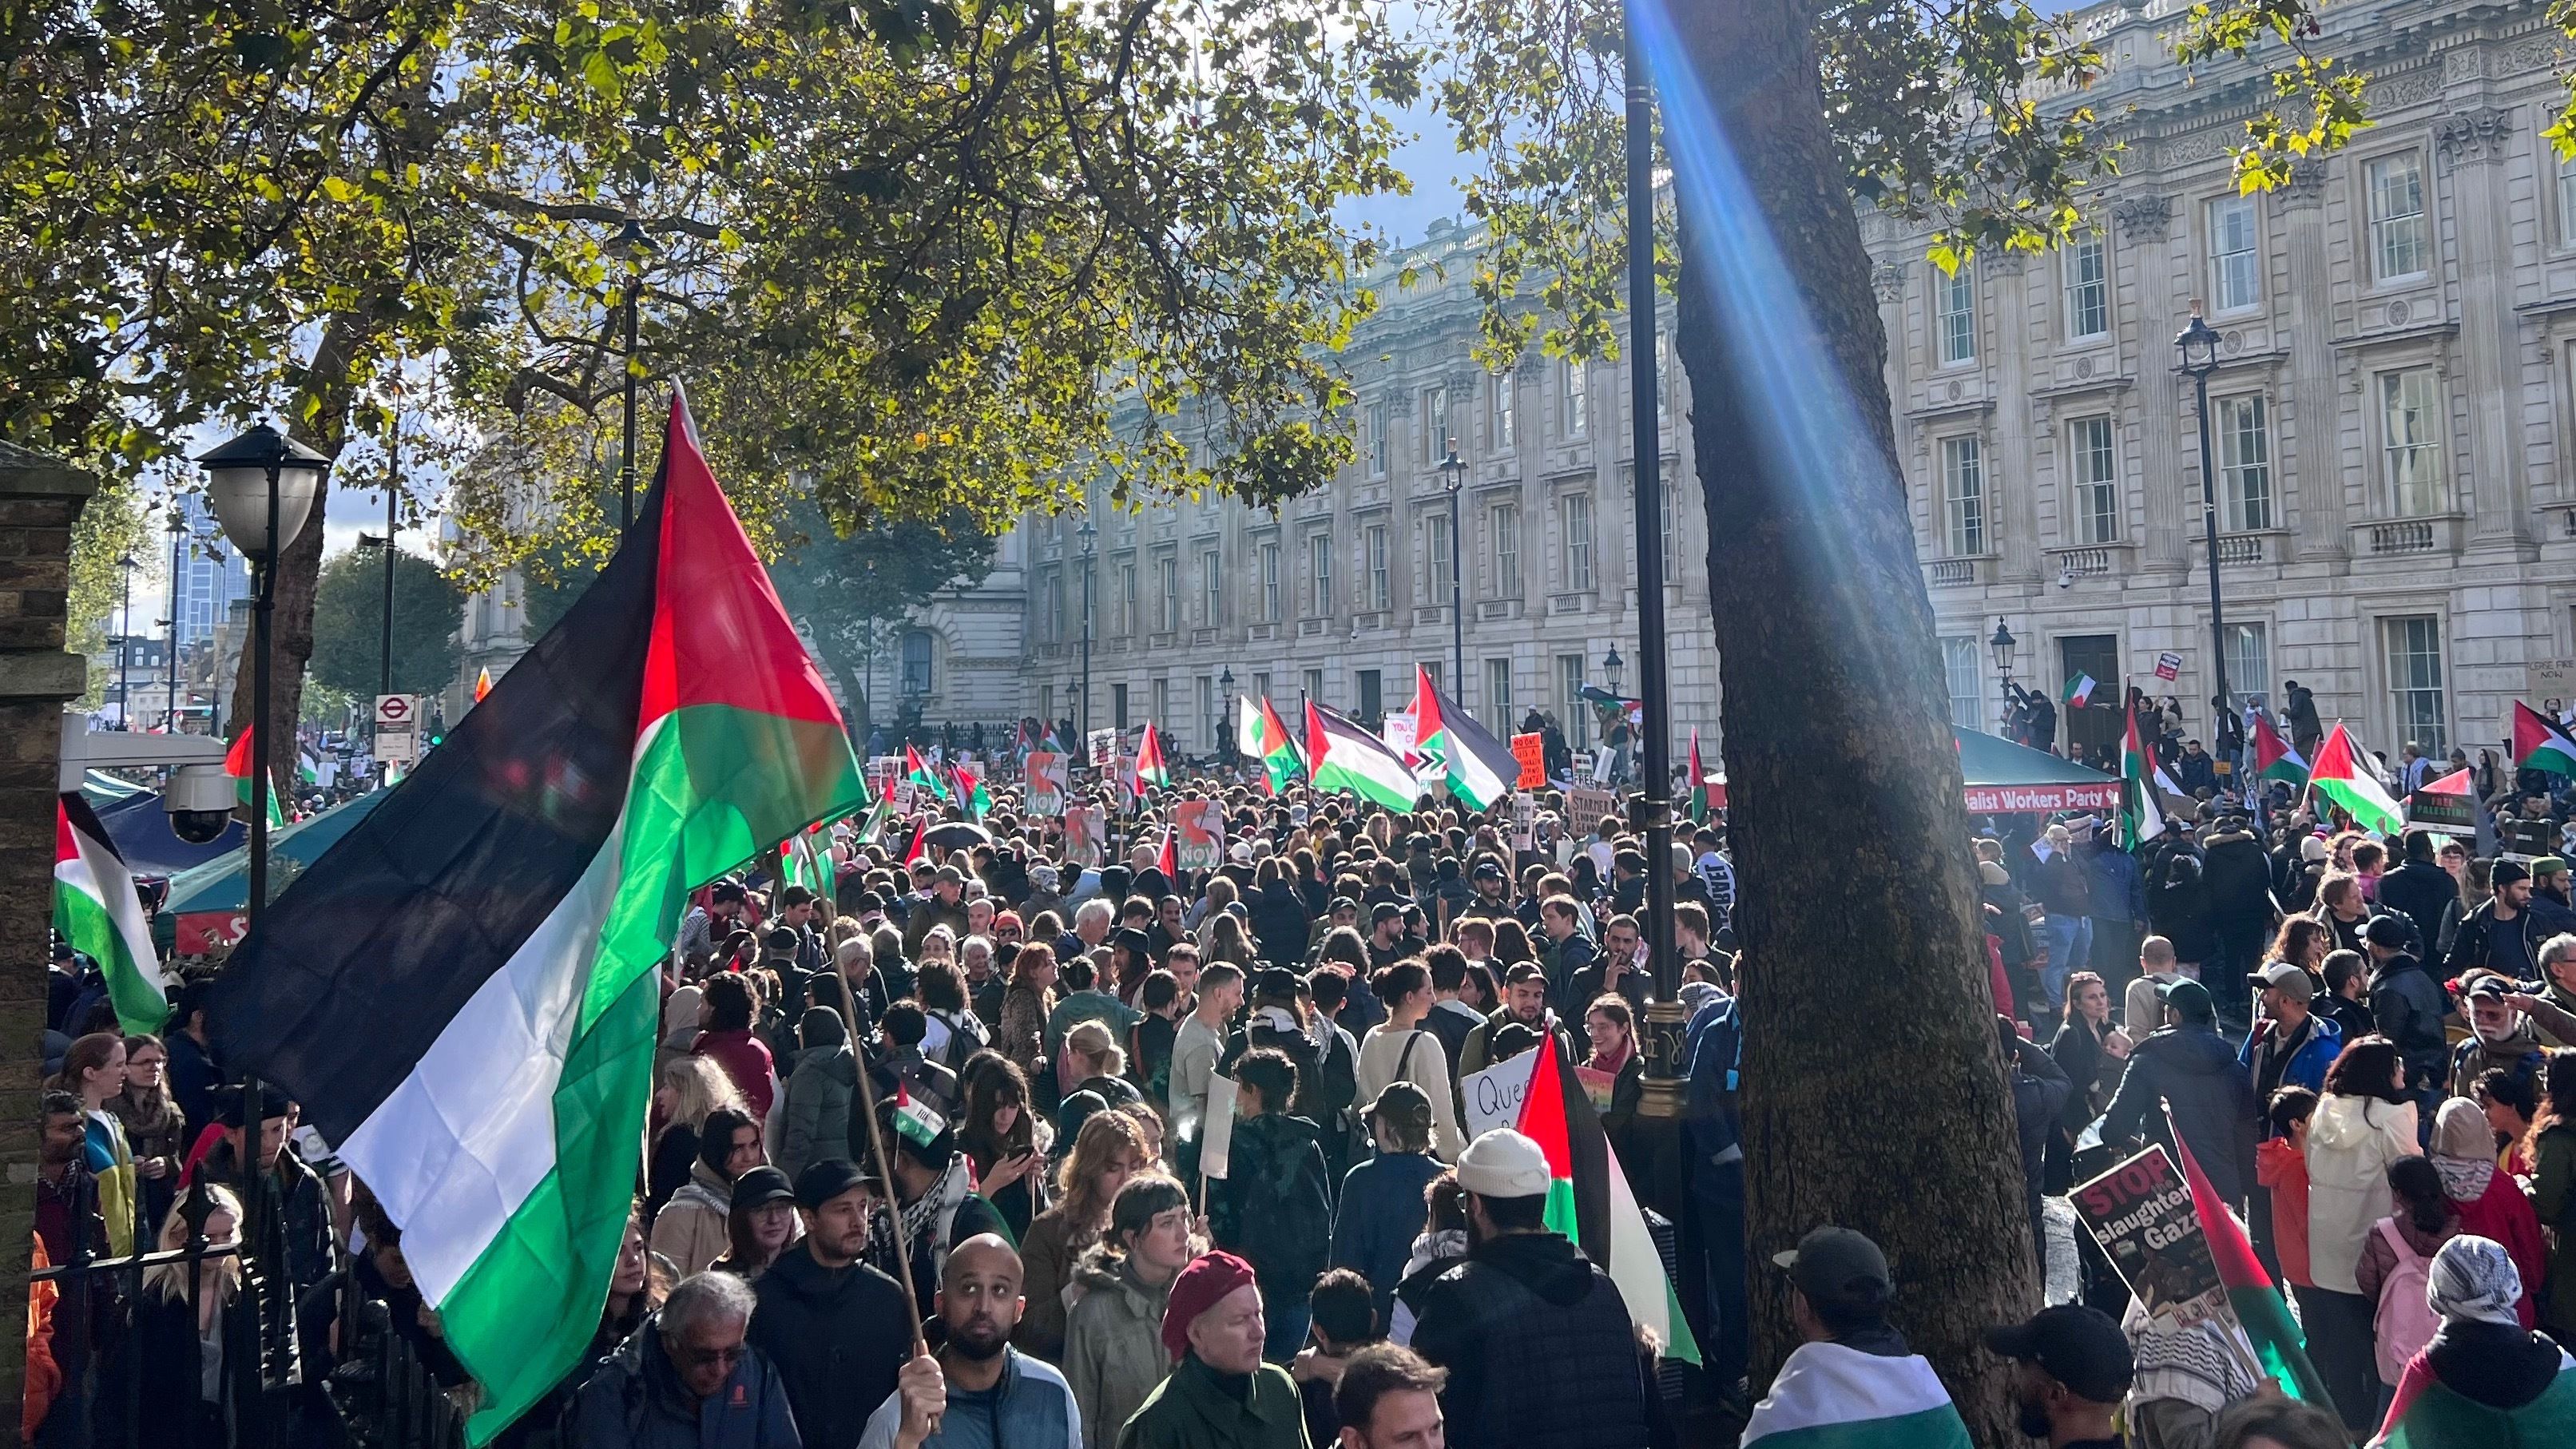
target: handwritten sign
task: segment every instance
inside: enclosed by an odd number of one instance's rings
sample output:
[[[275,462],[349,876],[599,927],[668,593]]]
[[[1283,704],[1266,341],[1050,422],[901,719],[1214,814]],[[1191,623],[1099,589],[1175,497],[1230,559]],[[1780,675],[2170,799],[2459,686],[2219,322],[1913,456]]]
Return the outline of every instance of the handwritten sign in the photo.
[[[1182,870],[1213,870],[1222,863],[1224,842],[1224,814],[1222,802],[1211,800],[1187,800],[1174,807],[1178,835],[1175,848],[1176,864]]]
[[[1232,1079],[1219,1075],[1211,1075],[1206,1107],[1201,1127],[1199,1164],[1202,1175],[1211,1180],[1225,1180],[1230,1167],[1230,1143],[1236,1115],[1238,1093],[1237,1085]]]
[[[1535,850],[1538,810],[1536,796],[1525,790],[1515,792],[1512,798],[1512,845],[1515,850],[1524,852]]]
[[[1105,812],[1097,805],[1067,804],[1064,814],[1066,860],[1071,864],[1082,867],[1097,867],[1103,863],[1107,837]]]
[[[1533,1077],[1538,1054],[1535,1046],[1499,1064],[1460,1078],[1461,1102],[1464,1128],[1469,1139],[1498,1127],[1515,1127]]]
[[[1027,758],[1027,808],[1030,814],[1041,816],[1060,816],[1065,813],[1069,774],[1069,761],[1063,754],[1052,752],[1031,752]]]
[[[1526,790],[1542,788],[1547,784],[1544,763],[1544,736],[1538,733],[1524,733],[1511,736],[1511,749],[1519,768],[1516,788]]]
[[[1388,713],[1383,720],[1380,735],[1389,748],[1411,764],[1419,759],[1416,749],[1418,722],[1413,713]]]
[[[1568,828],[1584,832],[1592,830],[1601,818],[1618,815],[1618,800],[1614,792],[1605,788],[1578,785],[1566,792]]]

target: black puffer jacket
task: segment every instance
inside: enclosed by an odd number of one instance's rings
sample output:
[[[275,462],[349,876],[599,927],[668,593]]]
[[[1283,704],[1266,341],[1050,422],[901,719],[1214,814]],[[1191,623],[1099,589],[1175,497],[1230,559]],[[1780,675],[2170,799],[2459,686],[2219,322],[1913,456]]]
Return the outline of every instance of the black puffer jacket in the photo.
[[[1268,1112],[1239,1122],[1233,1131],[1228,1178],[1210,1184],[1208,1215],[1215,1244],[1248,1259],[1266,1299],[1304,1302],[1330,1257],[1331,1215],[1325,1164],[1316,1123],[1301,1117]]]
[[[1294,970],[1303,967],[1312,930],[1312,919],[1294,887],[1281,880],[1253,892],[1245,905],[1251,928],[1264,958],[1271,966]]]
[[[2380,878],[2377,895],[2379,905],[2412,919],[2424,943],[2437,943],[2448,907],[2459,898],[2459,886],[2446,870],[2429,860],[2411,860]]]
[[[2254,1176],[2255,1108],[2249,1075],[2238,1065],[2234,1048],[2207,1022],[2191,1022],[2157,1031],[2136,1045],[2118,1090],[2106,1112],[2102,1136],[2107,1143],[2146,1138],[2173,1147],[2162,1104],[2170,1104],[2173,1122],[2214,1188],[2227,1202],[2241,1204]]]
[[[880,1271],[862,1264],[836,1270],[821,1267],[803,1242],[785,1252],[755,1283],[756,1304],[747,1340],[767,1356],[784,1385],[804,1449],[854,1449],[871,1414],[894,1391],[898,1371],[909,1355],[914,1333],[901,1287]]]
[[[2276,920],[2271,891],[2269,862],[2255,836],[2243,829],[2215,830],[2203,839],[2203,876],[2211,927],[2220,939],[2231,943],[2250,960]]]
[[[1411,1347],[1450,1373],[1440,1397],[1450,1443],[1461,1449],[1600,1449],[1649,1443],[1647,1387],[1627,1308],[1612,1281],[1560,1234],[1512,1233],[1488,1241],[1436,1278],[1424,1296]]]

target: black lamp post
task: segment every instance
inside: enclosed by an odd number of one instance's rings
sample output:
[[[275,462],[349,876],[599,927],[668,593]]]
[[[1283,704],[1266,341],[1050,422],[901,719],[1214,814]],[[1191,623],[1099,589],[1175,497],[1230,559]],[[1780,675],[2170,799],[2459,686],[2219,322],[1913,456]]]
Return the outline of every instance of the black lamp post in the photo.
[[[1236,682],[1229,665],[1221,669],[1218,683],[1222,697],[1221,713],[1215,731],[1222,757],[1230,768],[1239,757],[1234,731],[1229,727],[1235,715],[1234,687]]]
[[[1453,665],[1449,688],[1456,692],[1464,690],[1461,529],[1461,496],[1467,468],[1457,450],[1455,437],[1446,441],[1446,453],[1439,465],[1448,499],[1450,531],[1449,535],[1453,634]]]
[[[176,735],[179,731],[180,666],[176,638],[180,609],[177,601],[178,581],[183,562],[183,554],[190,532],[184,510],[175,492],[168,503],[169,518],[166,529],[171,538],[171,563],[166,602],[170,617],[163,620],[169,677],[169,692],[166,702],[165,732]]]
[[[2011,668],[2017,641],[2000,616],[1997,628],[1988,641],[1992,657],[2001,678],[2004,714],[2008,717],[2012,706],[2011,691]]]
[[[1082,600],[1082,636],[1081,643],[1082,677],[1077,716],[1077,731],[1083,738],[1078,748],[1087,761],[1089,708],[1092,671],[1093,593],[1097,530],[1086,514],[1076,533],[1080,540],[1083,571]]]
[[[1610,649],[1602,662],[1610,693],[1614,696],[1618,696],[1620,692],[1620,683],[1624,663],[1614,644]]]
[[[133,709],[130,688],[130,667],[134,641],[131,616],[131,588],[134,574],[141,564],[129,550],[118,559],[117,566],[123,571],[122,596],[119,613],[118,664],[118,730],[131,731]]]
[[[629,217],[612,243],[612,250],[627,263],[627,275],[623,301],[623,453],[621,467],[621,529],[632,522],[636,471],[638,394],[640,375],[638,364],[638,316],[644,263],[651,252],[651,244],[639,224]]]
[[[2214,683],[2214,718],[2233,712],[2227,688],[2216,496],[2216,468],[2209,413],[2208,378],[2216,370],[2220,335],[2205,322],[2199,298],[2191,301],[2188,325],[2174,340],[2179,356],[2177,371],[2194,379],[2196,392],[2205,538],[2208,552]],[[2217,733],[2212,734],[2213,747],[2217,744]]]

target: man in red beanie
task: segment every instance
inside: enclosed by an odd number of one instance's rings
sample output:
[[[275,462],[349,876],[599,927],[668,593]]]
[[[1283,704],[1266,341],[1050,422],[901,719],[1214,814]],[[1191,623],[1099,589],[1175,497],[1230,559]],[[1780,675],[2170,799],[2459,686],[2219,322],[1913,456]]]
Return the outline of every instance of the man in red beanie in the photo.
[[[1118,1449],[1308,1449],[1299,1392],[1284,1369],[1262,1361],[1266,1330],[1261,1297],[1251,1264],[1229,1252],[1213,1251],[1193,1260],[1173,1281],[1162,1324],[1162,1340],[1176,1362],[1171,1374],[1150,1394],[1118,1436]]]

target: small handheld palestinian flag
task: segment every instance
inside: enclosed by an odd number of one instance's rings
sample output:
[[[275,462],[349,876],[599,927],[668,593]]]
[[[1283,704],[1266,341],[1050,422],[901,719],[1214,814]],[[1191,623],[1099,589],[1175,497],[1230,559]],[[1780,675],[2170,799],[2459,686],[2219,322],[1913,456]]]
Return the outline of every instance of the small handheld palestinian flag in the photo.
[[[976,774],[964,765],[952,767],[956,785],[957,798],[965,807],[968,818],[973,821],[981,821],[992,807],[992,799]]]
[[[2067,707],[2078,709],[2088,707],[2093,693],[2098,687],[2098,683],[2089,674],[2079,671],[2065,685],[2064,700]]]
[[[2120,772],[2124,783],[2117,842],[2121,849],[2131,851],[2164,833],[2165,823],[2158,797],[2160,770],[2147,753],[2134,704],[2127,711]]]
[[[907,870],[929,858],[926,841],[928,825],[926,815],[916,814],[913,818],[913,831],[902,857],[902,862]]]
[[[54,929],[67,945],[98,963],[122,1029],[128,1036],[159,1032],[167,1017],[166,980],[131,873],[82,793],[72,790],[59,796],[53,912]]]
[[[226,772],[237,780],[237,799],[246,812],[253,806],[256,747],[255,736],[257,725],[247,726],[229,749],[226,760]],[[273,779],[266,793],[266,812],[269,826],[274,828],[284,823],[284,817]]]
[[[898,1077],[896,1098],[893,1108],[893,1122],[897,1133],[916,1148],[927,1149],[933,1145],[948,1125],[938,1111],[926,1103],[912,1097],[906,1084]]]
[[[1133,793],[1141,796],[1146,786],[1168,787],[1170,779],[1160,738],[1154,723],[1149,720],[1145,725],[1135,762],[1133,777]]]
[[[2295,786],[2305,786],[2310,776],[2309,762],[2289,742],[2266,715],[2258,711],[2253,715],[2254,727],[2252,741],[2256,758],[2257,779],[2285,781]]]
[[[1177,884],[1179,877],[1176,846],[1177,838],[1177,824],[1166,827],[1157,860],[1157,867],[1167,883]]]
[[[1662,1357],[1696,1365],[1702,1360],[1660,1255],[1593,1104],[1576,1075],[1559,1062],[1560,1049],[1553,1032],[1543,1040],[1515,1128],[1538,1145],[1549,1162],[1551,1181],[1544,1208],[1546,1226],[1574,1243],[1615,1282],[1635,1324],[1652,1335]]]
[[[1291,735],[1266,696],[1260,700],[1257,711],[1251,697],[1240,700],[1241,711],[1238,730],[1238,742],[1243,754],[1262,761],[1270,794],[1276,796],[1295,780],[1302,767]]]
[[[2345,727],[2338,722],[2323,741],[2311,771],[2311,787],[2347,812],[2363,828],[2380,834],[2395,834],[2404,828],[2403,811],[2372,771],[2362,766]]]
[[[2545,717],[2517,699],[2513,704],[2512,727],[2512,749],[2517,769],[2534,769],[2565,777],[2576,777],[2576,742]]]
[[[2290,1394],[2308,1403],[2331,1406],[2331,1399],[2305,1351],[2301,1329],[2292,1317],[2280,1291],[2258,1259],[2242,1226],[2201,1170],[2179,1128],[2171,1126],[2170,1106],[2166,1111],[2173,1143],[2193,1200],[2194,1211],[2231,1306],[2265,1370]]]
[[[926,790],[944,804],[951,800],[950,787],[942,777],[942,773],[925,763],[915,747],[906,743],[906,780]]]

